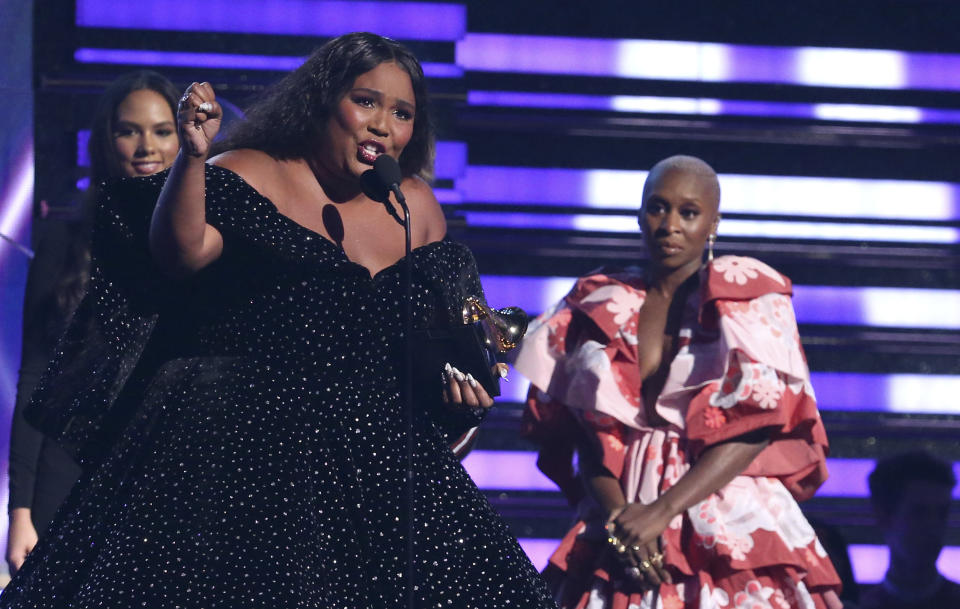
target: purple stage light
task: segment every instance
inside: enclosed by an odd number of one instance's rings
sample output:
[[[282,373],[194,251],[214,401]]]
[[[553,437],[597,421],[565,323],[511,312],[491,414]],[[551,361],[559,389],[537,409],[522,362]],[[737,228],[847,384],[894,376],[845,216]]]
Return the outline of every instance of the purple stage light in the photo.
[[[10,238],[20,240],[25,237],[26,227],[29,223],[30,213],[32,206],[34,179],[33,144],[30,140],[23,147],[13,164],[15,169],[11,172],[11,179],[4,192],[0,194],[0,232]],[[0,249],[4,249],[4,255],[13,248],[10,244],[0,240]]]
[[[874,89],[903,89],[960,90],[960,55],[904,52],[884,50],[736,45],[680,41],[624,40],[534,36],[482,33],[469,33],[457,42],[457,63],[467,70],[498,72],[554,74],[685,81],[758,83]]]
[[[408,2],[304,0],[203,0],[203,19],[183,18],[197,13],[197,4],[190,0],[168,0],[162,3],[119,3],[106,0],[76,0],[76,24],[80,27],[265,34],[330,37],[354,31],[369,31],[399,39],[442,41],[458,40],[464,35],[466,27],[466,7],[460,4]]]
[[[508,451],[474,450],[463,461],[463,465],[478,487],[484,490],[518,491],[522,490],[543,491],[557,491],[556,485],[542,474],[536,466],[537,453],[532,451]],[[829,478],[816,493],[818,497],[869,498],[868,477],[875,467],[875,459],[852,459],[828,458],[827,463]],[[960,499],[960,487],[956,487],[953,493],[954,498]],[[960,462],[952,465],[960,478]]]
[[[960,329],[960,290],[941,290],[909,288],[821,286],[794,285],[794,306],[798,321],[803,323],[884,327]],[[488,298],[493,302],[514,304],[534,313],[544,311],[567,293],[575,281],[574,277],[537,277],[494,275],[485,275],[482,279]]]
[[[450,141],[436,141],[435,170],[435,174],[438,179],[455,179],[459,178],[463,175],[467,165],[467,144],[464,142]]]
[[[722,174],[720,178],[723,191],[722,211],[728,213],[749,213],[769,215],[822,216],[849,219],[904,219],[904,201],[910,201],[909,218],[917,220],[950,221],[960,220],[960,184],[952,182],[933,182],[929,181]],[[465,200],[473,202],[566,205],[618,209],[631,216],[636,213],[647,171],[637,170],[576,169],[470,165],[455,186],[463,192]]]
[[[90,166],[89,151],[88,145],[91,132],[89,129],[82,129],[77,132],[77,166],[85,168]]]
[[[772,239],[802,239],[839,241],[953,244],[960,242],[960,229],[949,227],[844,223],[727,219],[722,222],[721,236],[733,236]],[[636,215],[554,214],[521,213],[504,211],[477,212],[469,211],[462,214],[469,225],[479,227],[529,228],[563,230],[579,230],[599,232],[637,232]]]
[[[82,63],[207,68],[279,71],[292,71],[301,65],[306,57],[212,53],[185,52],[122,49],[78,48],[74,54],[75,60]],[[452,64],[423,62],[422,67],[426,76],[432,78],[457,78],[462,76],[462,69]]]
[[[856,122],[960,124],[960,111],[906,106],[890,106],[859,104],[824,104],[768,101],[727,100],[707,98],[659,97],[651,96],[610,96],[538,92],[488,91],[468,91],[467,98],[469,106],[522,107],[611,111],[622,112],[716,116],[720,115],[792,118]]]
[[[856,582],[861,584],[876,583],[883,579],[889,563],[889,552],[886,546],[874,545],[852,544],[848,548]],[[559,545],[560,539],[522,538],[517,540],[537,570],[542,570],[547,564],[551,555]],[[948,546],[943,549],[937,564],[940,573],[953,580],[960,580],[960,547]]]

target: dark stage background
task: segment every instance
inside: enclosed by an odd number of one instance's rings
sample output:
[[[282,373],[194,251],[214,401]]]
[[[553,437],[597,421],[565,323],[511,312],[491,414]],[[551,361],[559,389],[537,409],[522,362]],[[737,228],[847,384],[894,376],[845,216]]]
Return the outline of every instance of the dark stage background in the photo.
[[[3,114],[0,228],[25,242],[30,192],[15,188],[35,170],[34,210],[71,215],[86,183],[85,139],[96,96],[117,74],[140,66],[158,69],[183,88],[193,80],[211,82],[232,114],[331,35],[364,29],[401,39],[418,54],[430,79],[439,133],[436,191],[448,214],[452,234],[474,248],[492,305],[520,304],[535,314],[563,295],[574,277],[601,264],[627,265],[641,260],[635,213],[646,168],[665,156],[682,152],[703,157],[718,170],[725,193],[718,252],[756,256],[788,274],[796,284],[795,305],[831,445],[831,481],[803,509],[847,536],[859,581],[879,581],[887,560],[866,498],[866,476],[878,456],[920,446],[960,463],[960,36],[960,4],[944,0],[779,3],[639,2],[386,2],[298,0],[173,0],[123,4],[107,0],[49,0],[34,3],[32,93],[28,78],[29,8],[3,22],[3,44],[21,49],[5,55],[1,86],[21,105]],[[535,471],[533,449],[518,438],[520,403],[527,384],[516,373],[465,465],[540,566],[572,516],[560,494]],[[0,400],[4,446],[16,375],[24,258],[9,245],[1,244]],[[940,560],[946,574],[960,579],[960,505],[955,502],[949,546]],[[33,93],[35,167],[17,163],[30,139],[17,133],[28,127]]]

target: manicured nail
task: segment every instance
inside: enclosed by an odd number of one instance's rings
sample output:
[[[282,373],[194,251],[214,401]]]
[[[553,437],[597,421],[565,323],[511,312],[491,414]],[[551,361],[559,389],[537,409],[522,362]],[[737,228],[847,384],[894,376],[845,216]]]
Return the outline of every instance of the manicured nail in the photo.
[[[500,378],[507,382],[509,382],[508,375],[508,369],[505,367],[500,366],[502,367],[498,367],[499,374]]]
[[[455,367],[453,367],[452,370],[454,377],[457,381],[462,381],[466,380],[466,376],[460,371]]]
[[[468,382],[471,387],[477,387],[478,383],[474,377],[470,374],[468,373],[466,377],[466,378]]]
[[[452,367],[450,363],[446,363],[444,368],[445,372],[450,373],[452,372]]]

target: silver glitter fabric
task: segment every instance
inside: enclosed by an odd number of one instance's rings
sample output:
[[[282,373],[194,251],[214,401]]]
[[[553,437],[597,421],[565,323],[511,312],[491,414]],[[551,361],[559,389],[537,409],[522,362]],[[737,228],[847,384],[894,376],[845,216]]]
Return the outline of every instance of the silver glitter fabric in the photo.
[[[102,274],[97,308],[116,306],[125,314],[100,314],[99,362],[89,362],[90,381],[112,386],[122,377],[125,386],[101,401],[118,433],[68,498],[45,537],[0,598],[0,608],[271,608],[376,609],[404,607],[407,507],[403,501],[405,429],[399,390],[402,338],[400,264],[371,276],[331,242],[288,219],[236,175],[222,168],[207,168],[208,221],[224,235],[223,257],[186,283],[155,281],[137,273]],[[413,510],[415,594],[417,608],[555,608],[531,563],[452,454],[436,407],[418,406],[415,417]],[[465,247],[446,240],[413,250],[415,321],[419,327],[445,316],[465,273],[477,281],[473,258]],[[106,191],[107,207],[149,210],[165,178],[164,174]],[[62,423],[78,415],[76,403],[57,419]],[[125,280],[136,285],[123,296],[114,296]],[[130,412],[118,426],[119,412]],[[131,253],[126,262],[144,260]]]

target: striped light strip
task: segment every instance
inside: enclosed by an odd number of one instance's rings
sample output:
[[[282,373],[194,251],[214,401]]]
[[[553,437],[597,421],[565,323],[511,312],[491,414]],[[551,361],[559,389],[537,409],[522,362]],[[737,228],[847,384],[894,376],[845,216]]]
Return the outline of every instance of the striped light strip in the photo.
[[[960,54],[908,53],[888,50],[738,45],[680,41],[620,40],[513,35],[485,33],[470,33],[457,42],[457,63],[468,70],[502,72],[552,74],[686,81],[757,83],[876,89],[909,89],[960,90]]]
[[[279,71],[290,71],[301,66],[306,57],[290,56],[257,55],[146,50],[87,48],[78,48],[74,54],[75,60],[81,63],[208,68]],[[452,64],[425,62],[421,64],[425,75],[432,78],[459,78],[462,74],[462,69]]]
[[[794,285],[794,306],[798,322],[805,323],[886,327],[921,328],[960,330],[960,290],[942,290],[907,288],[819,286]],[[538,277],[495,275],[483,275],[482,280],[488,300],[498,306],[516,305],[532,313],[542,312],[565,296],[576,279],[572,277]]]
[[[960,415],[960,406],[955,397],[960,394],[960,376],[952,375],[847,373],[813,371],[810,375],[820,410]],[[522,379],[519,383],[502,383],[500,401],[523,402],[526,398],[528,385],[520,374],[512,371],[511,377]]]
[[[536,465],[537,453],[530,451],[507,451],[473,450],[463,461],[463,465],[478,487],[485,490],[522,491],[557,491],[556,485],[540,472]],[[868,459],[849,459],[829,458],[827,464],[830,476],[817,492],[817,497],[839,497],[868,498],[870,493],[867,481],[869,475],[875,467],[875,461]],[[956,475],[960,480],[960,461],[953,464]],[[960,500],[960,484],[953,491],[953,497]]]
[[[848,548],[855,579],[860,584],[878,583],[884,578],[889,562],[889,552],[887,546],[851,544]],[[559,545],[560,539],[522,538],[517,540],[537,570],[542,570],[547,564],[551,555]],[[941,574],[953,580],[960,580],[960,547],[949,546],[942,549],[937,565]]]
[[[369,31],[400,39],[443,41],[457,40],[464,35],[466,27],[466,6],[452,3],[306,0],[203,0],[202,11],[198,12],[198,5],[192,0],[166,0],[161,3],[118,3],[111,0],[76,0],[76,25],[83,27],[287,35],[328,37],[354,31]]]
[[[773,239],[806,239],[815,240],[950,244],[960,242],[960,229],[949,227],[816,222],[727,219],[721,222],[720,237],[727,236]],[[544,214],[492,212],[463,212],[465,219],[470,226],[496,228],[504,227],[566,230],[570,229],[603,232],[637,232],[637,220],[635,215]]]
[[[548,108],[556,109],[601,110],[619,112],[719,116],[752,116],[862,122],[960,124],[960,110],[860,104],[840,104],[729,100],[697,98],[644,96],[607,96],[580,94],[495,91],[469,91],[467,95],[468,104],[480,106]]]
[[[960,220],[960,184],[951,182],[928,182],[924,181],[722,174],[720,178],[722,190],[722,211],[729,213],[758,213],[763,214],[911,220]],[[470,165],[456,184],[466,201],[477,202],[560,205],[578,205],[603,208],[619,208],[631,216],[639,206],[646,170],[558,169]]]

